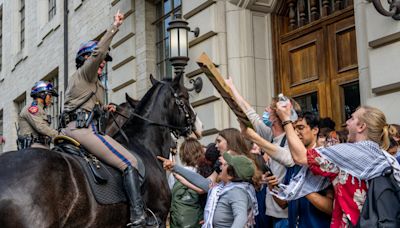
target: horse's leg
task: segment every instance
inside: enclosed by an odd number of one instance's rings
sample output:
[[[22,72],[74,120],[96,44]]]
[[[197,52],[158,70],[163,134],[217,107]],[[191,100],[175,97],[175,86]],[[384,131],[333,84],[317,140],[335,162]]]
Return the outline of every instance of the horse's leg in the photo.
[[[147,208],[153,212],[157,219],[154,218],[152,213],[147,213],[148,217],[148,225],[152,225],[154,228],[157,224],[161,227],[165,227],[167,218],[169,212],[171,200],[171,196],[170,191],[167,180],[162,178],[153,178],[152,182],[147,180],[145,186],[144,186],[146,190],[144,198],[146,200],[146,204]],[[153,197],[158,195],[157,199]]]

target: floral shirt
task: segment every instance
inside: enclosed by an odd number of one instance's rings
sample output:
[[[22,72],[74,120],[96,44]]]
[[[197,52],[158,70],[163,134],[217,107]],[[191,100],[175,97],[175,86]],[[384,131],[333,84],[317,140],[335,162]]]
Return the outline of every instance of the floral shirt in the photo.
[[[321,157],[317,150],[313,149],[307,150],[307,156],[309,168],[313,173],[313,174],[328,177],[331,181],[334,187],[335,192],[334,201],[331,224],[331,228],[336,228],[349,227],[350,221],[354,226],[357,223],[361,210],[366,199],[367,191],[367,186],[364,180],[359,180],[351,175],[339,169],[336,165]]]

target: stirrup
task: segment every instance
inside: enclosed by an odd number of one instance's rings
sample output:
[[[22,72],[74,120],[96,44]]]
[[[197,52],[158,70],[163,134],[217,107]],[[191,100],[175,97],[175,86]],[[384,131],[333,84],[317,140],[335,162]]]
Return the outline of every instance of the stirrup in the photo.
[[[141,227],[146,227],[146,223],[145,220],[143,224],[141,224],[135,225],[131,222],[126,225],[126,227],[138,228]]]

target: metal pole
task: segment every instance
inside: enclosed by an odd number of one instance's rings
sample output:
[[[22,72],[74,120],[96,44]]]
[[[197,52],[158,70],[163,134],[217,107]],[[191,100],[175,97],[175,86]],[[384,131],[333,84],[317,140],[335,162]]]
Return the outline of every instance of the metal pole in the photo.
[[[64,0],[64,40],[64,91],[66,91],[68,84],[68,0]]]

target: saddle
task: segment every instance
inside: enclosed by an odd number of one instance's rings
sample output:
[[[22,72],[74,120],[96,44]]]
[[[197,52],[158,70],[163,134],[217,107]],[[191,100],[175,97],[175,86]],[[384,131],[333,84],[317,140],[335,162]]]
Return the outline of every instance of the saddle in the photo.
[[[67,136],[57,136],[54,140],[54,148],[51,150],[68,155],[69,156],[76,160],[81,166],[84,172],[94,196],[96,200],[99,204],[111,204],[128,202],[128,200],[123,187],[123,180],[121,171],[102,162],[97,157],[90,153],[77,141]],[[141,161],[139,156],[135,156],[138,161],[138,169],[142,184],[145,176],[145,169],[143,164]]]

